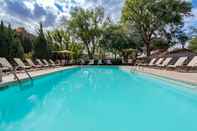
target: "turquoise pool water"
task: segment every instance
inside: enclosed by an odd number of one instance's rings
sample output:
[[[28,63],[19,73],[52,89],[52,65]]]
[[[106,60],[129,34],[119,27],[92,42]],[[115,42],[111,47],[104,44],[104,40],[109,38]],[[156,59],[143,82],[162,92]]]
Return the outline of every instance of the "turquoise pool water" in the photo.
[[[164,81],[141,74],[131,73],[124,72],[117,67],[87,67],[83,68],[76,68],[53,74],[35,79],[33,82],[28,81],[19,86],[20,85],[13,85],[9,88],[0,91],[0,131],[197,131],[197,97],[195,93],[184,91],[181,90],[180,85],[171,84]]]

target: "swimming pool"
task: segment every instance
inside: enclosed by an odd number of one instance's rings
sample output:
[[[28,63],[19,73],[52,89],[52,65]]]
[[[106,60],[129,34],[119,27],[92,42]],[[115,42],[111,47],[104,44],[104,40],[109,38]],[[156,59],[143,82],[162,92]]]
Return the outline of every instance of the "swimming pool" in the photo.
[[[0,131],[197,131],[197,95],[193,92],[182,91],[179,84],[172,84],[165,81],[137,73],[131,73],[125,72],[116,67],[88,67],[80,68],[78,67],[60,72],[34,79],[33,82],[29,81],[24,82],[22,85],[11,85],[10,88],[0,90]]]

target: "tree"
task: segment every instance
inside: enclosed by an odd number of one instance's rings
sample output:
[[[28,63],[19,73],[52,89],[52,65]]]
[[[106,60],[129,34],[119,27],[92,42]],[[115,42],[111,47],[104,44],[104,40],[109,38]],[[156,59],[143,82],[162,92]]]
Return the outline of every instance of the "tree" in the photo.
[[[89,58],[91,59],[94,57],[95,51],[99,44],[99,42],[102,36],[102,31],[106,24],[106,20],[104,17],[104,11],[102,8],[98,8],[92,9],[91,10],[79,8],[80,9],[77,9],[71,13],[71,17],[69,21],[68,22],[68,30],[71,31],[72,35],[76,38],[78,42],[82,42],[82,43],[85,47],[88,53]]]
[[[156,38],[158,39],[153,39],[152,41],[152,45],[151,43],[152,47],[150,47],[154,50],[160,49],[165,50],[167,50],[170,46],[167,40],[160,38]]]
[[[7,43],[9,46],[9,50],[8,48],[9,53],[9,57],[13,57],[12,58],[14,57],[23,58],[24,54],[24,50],[22,46],[20,41],[16,35],[16,32],[11,29],[11,25],[9,25],[7,31],[7,35],[8,39]]]
[[[40,27],[38,32],[38,36],[35,38],[33,46],[33,56],[36,58],[41,58],[48,59],[49,57],[50,52],[49,51],[47,40],[46,40],[42,25],[42,23],[40,23]]]
[[[181,31],[177,33],[177,38],[182,47],[183,50],[185,47],[186,42],[190,39],[189,38],[186,34],[185,32]]]
[[[17,36],[19,39],[24,50],[24,53],[28,53],[32,52],[33,46],[33,38],[29,38],[31,37],[29,36],[28,35],[24,33],[20,33],[20,35],[18,32]]]
[[[136,46],[139,41],[137,39],[137,34],[135,34],[132,32],[128,32],[127,27],[120,25],[111,24],[111,25],[107,27],[103,33],[103,36],[101,42],[101,47],[105,49],[106,51],[111,52],[115,54],[115,60],[118,53],[124,55],[125,48],[126,49],[137,49],[137,46]]]
[[[15,57],[19,58],[23,58],[24,56],[24,50],[21,44],[19,39],[16,38],[16,41],[15,39],[11,45],[10,44],[9,56],[13,58]]]
[[[195,28],[192,28],[192,32],[195,36],[197,33],[197,28],[193,27]]]
[[[189,45],[189,49],[190,49],[195,52],[197,52],[197,37],[195,37],[190,41]]]
[[[62,29],[56,29],[56,30],[48,32],[47,33],[47,37],[46,37],[48,42],[50,42],[50,47],[51,45],[52,50],[58,51],[66,49],[68,49],[70,41],[70,34],[66,31],[65,31]]]
[[[82,49],[83,49],[82,45],[77,43],[72,42],[72,44],[71,42],[68,48],[69,51],[74,52],[71,54],[71,58],[76,60],[77,59],[79,58],[82,53]]]
[[[4,57],[9,55],[9,46],[7,42],[8,37],[7,36],[7,30],[5,26],[4,25],[3,21],[1,21],[0,30],[0,56],[3,57]]]
[[[19,40],[16,36],[16,32],[13,30],[12,29],[10,23],[8,27],[4,26],[3,20],[2,22],[1,20],[0,31],[0,56],[3,57],[16,57],[23,58],[24,52],[23,48]]]
[[[165,32],[168,28],[182,24],[183,18],[183,16],[188,15],[191,10],[191,2],[175,0],[147,0],[126,0],[123,10],[122,15],[122,21],[125,23],[129,23],[133,25],[141,35],[142,38],[146,49],[147,56],[150,56],[150,51],[151,42],[154,38],[159,36],[160,32]]]

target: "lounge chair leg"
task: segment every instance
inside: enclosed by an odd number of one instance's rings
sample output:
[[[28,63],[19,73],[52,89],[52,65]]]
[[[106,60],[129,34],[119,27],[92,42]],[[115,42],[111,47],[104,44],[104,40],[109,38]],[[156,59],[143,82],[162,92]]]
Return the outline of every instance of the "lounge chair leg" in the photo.
[[[25,73],[27,74],[30,79],[32,79],[31,75],[28,73],[26,69],[24,69]]]

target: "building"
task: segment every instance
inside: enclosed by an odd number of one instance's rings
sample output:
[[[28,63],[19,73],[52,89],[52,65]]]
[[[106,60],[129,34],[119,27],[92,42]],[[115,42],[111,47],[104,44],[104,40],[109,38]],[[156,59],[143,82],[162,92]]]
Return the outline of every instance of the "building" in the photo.
[[[15,30],[17,34],[18,35],[22,35],[23,37],[27,37],[31,39],[35,38],[34,37],[34,35],[26,31],[24,27],[17,27],[19,28],[15,28],[17,29]]]

